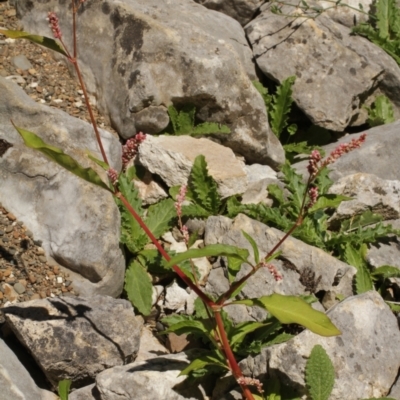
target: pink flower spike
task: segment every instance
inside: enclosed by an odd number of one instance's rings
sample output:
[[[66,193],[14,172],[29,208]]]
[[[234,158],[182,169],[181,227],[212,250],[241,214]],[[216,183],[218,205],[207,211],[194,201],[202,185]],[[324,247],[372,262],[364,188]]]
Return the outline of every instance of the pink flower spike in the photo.
[[[263,263],[262,261],[262,267],[266,267],[277,282],[283,279],[282,275],[279,272],[274,265],[270,264],[268,264],[264,261]]]
[[[309,198],[310,198],[309,202],[306,207],[308,209],[312,207],[316,202],[318,198],[319,193],[318,192],[318,187],[310,187],[308,194],[309,194]]]
[[[48,20],[53,33],[54,38],[57,39],[61,39],[62,35],[61,30],[59,26],[59,22],[58,18],[55,13],[56,12],[49,12],[48,15]]]
[[[241,377],[237,379],[237,383],[241,385],[245,385],[252,386],[256,387],[257,391],[261,394],[264,393],[263,386],[263,385],[258,379],[247,377]]]
[[[181,208],[186,196],[187,191],[187,187],[186,185],[182,185],[180,188],[179,194],[177,196],[175,204],[175,208],[177,212],[178,217],[180,218],[182,214],[182,208]]]
[[[117,183],[118,179],[118,175],[117,171],[111,168],[107,171],[107,174],[112,184],[115,185]]]
[[[129,162],[137,153],[140,145],[146,138],[146,134],[140,132],[135,135],[135,136],[131,138],[126,141],[125,145],[122,146],[122,158],[123,166],[126,167],[126,166]]]

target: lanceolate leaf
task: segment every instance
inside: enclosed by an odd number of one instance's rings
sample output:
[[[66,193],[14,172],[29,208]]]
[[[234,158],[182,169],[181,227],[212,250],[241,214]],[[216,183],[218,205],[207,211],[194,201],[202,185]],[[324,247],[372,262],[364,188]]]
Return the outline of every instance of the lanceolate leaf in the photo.
[[[315,345],[306,364],[305,373],[305,380],[312,398],[314,400],[328,400],[334,385],[335,375],[335,371],[332,363],[329,357],[323,347],[319,345]]]
[[[125,279],[125,290],[129,299],[133,305],[137,308],[140,313],[146,316],[150,314],[152,305],[152,284],[149,276],[145,270],[137,261],[133,261],[129,266],[126,272]]]
[[[67,55],[60,43],[54,39],[38,35],[32,35],[26,32],[20,31],[8,30],[0,29],[0,33],[10,38],[15,39],[26,39],[50,49],[55,51],[67,57]]]
[[[112,192],[105,182],[99,176],[96,171],[89,167],[87,168],[82,167],[77,161],[57,147],[46,144],[40,137],[33,133],[21,128],[15,127],[23,139],[27,147],[40,151],[57,164],[79,177],[108,191]]]
[[[260,260],[259,255],[258,247],[254,239],[248,234],[244,231],[242,229],[242,233],[245,237],[252,247],[254,255],[255,264],[258,264]]]
[[[248,322],[244,322],[237,325],[231,330],[230,335],[230,343],[234,350],[236,346],[236,345],[241,343],[247,334],[248,334],[266,325],[266,324],[260,322],[246,321]]]
[[[183,253],[180,253],[175,256],[168,262],[166,266],[170,267],[183,261],[193,258],[197,258],[215,256],[222,256],[231,257],[239,259],[243,262],[247,262],[249,255],[248,249],[241,249],[234,246],[222,244],[213,244],[205,247],[201,249],[191,249]]]
[[[229,369],[226,364],[223,363],[220,359],[213,355],[203,355],[205,356],[200,356],[190,363],[190,365],[181,371],[180,375],[189,375],[192,371],[196,371],[197,370],[202,369],[208,366],[214,366],[219,367],[224,370],[229,370]]]
[[[341,334],[341,333],[324,313],[313,309],[310,305],[300,298],[295,296],[285,296],[278,294],[274,294],[269,296],[264,296],[258,299],[239,300],[232,303],[235,304],[244,304],[250,306],[254,306],[256,305],[266,309],[271,314],[284,324],[296,323],[304,326],[313,332],[322,336],[335,336]]]
[[[61,380],[58,384],[58,393],[61,400],[68,400],[70,387],[72,382],[72,381],[68,379],[63,379],[65,380]]]
[[[386,265],[375,269],[372,273],[371,275],[375,278],[382,279],[392,278],[396,277],[399,278],[400,276],[400,269],[392,266],[388,266]]]

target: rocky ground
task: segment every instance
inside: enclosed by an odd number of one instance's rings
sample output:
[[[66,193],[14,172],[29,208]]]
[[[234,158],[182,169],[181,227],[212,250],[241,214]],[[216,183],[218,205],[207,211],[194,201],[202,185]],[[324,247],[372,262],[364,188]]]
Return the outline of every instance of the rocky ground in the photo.
[[[0,205],[0,308],[12,303],[55,296],[63,294],[76,295],[69,279],[69,274],[47,258],[40,241],[35,239],[30,231],[10,213]],[[0,76],[10,79],[18,83],[32,99],[40,103],[61,109],[71,115],[90,122],[90,118],[85,105],[81,89],[76,81],[70,74],[67,67],[59,61],[54,60],[47,50],[26,40],[5,39],[3,35],[0,41]],[[0,27],[10,29],[20,29],[19,23],[16,17],[16,9],[7,2],[0,2]],[[114,130],[106,122],[94,106],[93,109],[97,124],[110,131]]]

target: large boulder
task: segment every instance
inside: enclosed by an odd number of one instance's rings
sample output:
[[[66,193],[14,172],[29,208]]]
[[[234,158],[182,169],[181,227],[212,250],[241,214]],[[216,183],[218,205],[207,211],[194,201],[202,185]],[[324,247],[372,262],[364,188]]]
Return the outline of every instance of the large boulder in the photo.
[[[133,361],[138,353],[140,341],[140,332],[142,325],[142,319],[134,315],[132,306],[127,300],[117,300],[107,296],[95,296],[89,299],[70,297],[57,297],[39,300],[34,300],[10,306],[3,309],[7,323],[20,341],[29,351],[55,388],[60,380],[69,379],[73,381],[74,387],[84,386],[93,382],[98,373],[115,366],[121,366]]]
[[[227,124],[233,133],[220,138],[224,143],[253,162],[258,162],[277,167],[284,161],[284,152],[278,140],[270,130],[264,102],[250,81],[256,77],[251,52],[240,24],[228,16],[208,9],[194,2],[185,0],[167,0],[161,3],[157,0],[108,2],[96,0],[83,3],[78,12],[78,26],[79,60],[89,92],[94,93],[100,110],[105,114],[122,137],[127,138],[132,136],[139,130],[152,129],[151,133],[161,132],[168,122],[167,107],[172,104],[177,107],[190,103],[196,106],[198,120]],[[22,19],[24,30],[34,33],[52,35],[44,17],[50,11],[55,11],[59,18],[64,41],[71,49],[71,12],[69,3],[56,1],[36,2],[22,0],[17,3],[18,14]]]
[[[366,122],[368,112],[361,106],[371,104],[377,96],[383,93],[393,102],[396,116],[400,117],[400,69],[396,62],[383,50],[363,37],[352,35],[350,28],[337,22],[324,12],[315,19],[308,15],[316,12],[311,8],[306,11],[300,9],[296,0],[285,3],[281,10],[282,14],[297,14],[297,18],[280,15],[273,12],[276,3],[270,2],[261,7],[262,13],[246,26],[246,32],[253,49],[256,62],[266,76],[280,82],[290,76],[297,76],[293,89],[293,97],[297,105],[310,119],[314,124],[335,131],[344,131],[347,126],[358,126]]]
[[[36,240],[40,240],[48,255],[63,266],[75,272],[74,286],[83,296],[95,293],[117,296],[122,290],[125,266],[125,261],[119,246],[120,216],[112,195],[104,190],[81,179],[51,161],[41,153],[27,148],[11,122],[17,126],[34,132],[46,142],[61,149],[86,167],[93,167],[106,180],[105,172],[85,155],[86,148],[97,157],[101,158],[91,125],[58,110],[34,102],[15,84],[0,77],[0,138],[11,144],[11,148],[4,147],[0,155],[0,169],[1,179],[0,202],[32,231]],[[108,132],[100,130],[111,165],[117,169],[121,168],[121,147],[118,139]]]

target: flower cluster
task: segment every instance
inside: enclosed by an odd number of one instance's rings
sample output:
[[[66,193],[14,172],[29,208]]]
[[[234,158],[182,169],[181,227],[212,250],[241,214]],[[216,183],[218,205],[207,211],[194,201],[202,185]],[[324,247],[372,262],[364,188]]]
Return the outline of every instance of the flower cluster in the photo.
[[[122,160],[124,168],[125,168],[129,161],[137,154],[138,150],[140,144],[145,140],[146,136],[144,133],[140,132],[133,137],[127,140],[127,141],[123,147],[122,145]]]
[[[240,385],[242,385],[255,386],[257,390],[260,394],[264,393],[263,386],[263,385],[258,379],[247,377],[241,377],[237,379],[237,383]]]
[[[182,185],[180,188],[179,194],[177,196],[175,204],[175,208],[177,212],[178,217],[181,217],[182,213],[182,205],[185,199],[187,191],[187,187],[186,185]]]
[[[267,262],[262,262],[262,267],[266,267],[277,282],[283,279],[282,275],[279,272],[274,265],[266,263]]]
[[[118,172],[112,168],[110,168],[107,172],[107,174],[112,184],[115,185],[117,183],[118,179]]]
[[[321,155],[318,150],[312,151],[309,159],[309,163],[307,169],[310,175],[310,181],[312,181],[317,175],[320,170],[328,165],[333,163],[343,155],[351,151],[360,147],[364,143],[366,138],[366,133],[360,135],[358,139],[353,139],[348,143],[343,143],[336,147],[334,151],[321,163]]]
[[[55,13],[56,12],[50,12],[49,11],[47,20],[48,20],[55,39],[61,39],[62,35],[61,30],[59,26],[59,22],[58,18]]]
[[[312,207],[316,202],[318,198],[318,188],[314,186],[311,186],[308,192],[309,196],[309,202],[306,207],[308,209]]]

